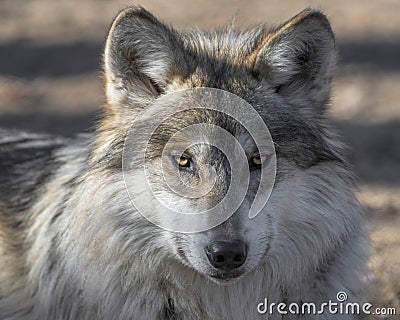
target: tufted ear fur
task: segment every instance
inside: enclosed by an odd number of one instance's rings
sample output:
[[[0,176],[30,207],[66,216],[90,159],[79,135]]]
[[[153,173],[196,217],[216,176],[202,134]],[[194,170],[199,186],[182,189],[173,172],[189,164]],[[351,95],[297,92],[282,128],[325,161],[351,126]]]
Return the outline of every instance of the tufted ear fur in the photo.
[[[177,68],[184,68],[184,58],[180,51],[180,46],[173,30],[167,27],[144,9],[140,7],[130,7],[119,14],[114,20],[107,36],[104,57],[104,67],[106,83],[106,95],[108,102],[111,106],[119,106],[127,101],[131,104],[137,102],[142,104],[150,101],[162,93],[171,73]]]
[[[271,32],[265,35],[252,55],[254,72],[261,79],[269,81],[276,89],[279,94],[283,96],[291,103],[300,107],[310,107],[318,112],[324,109],[326,104],[330,97],[330,91],[332,72],[336,62],[336,53],[334,36],[326,16],[316,9],[306,9]]]

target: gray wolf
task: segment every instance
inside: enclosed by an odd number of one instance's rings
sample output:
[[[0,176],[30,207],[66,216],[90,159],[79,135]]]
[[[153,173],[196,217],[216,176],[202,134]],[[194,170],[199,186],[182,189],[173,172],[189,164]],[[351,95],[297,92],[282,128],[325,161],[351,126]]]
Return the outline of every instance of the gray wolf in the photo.
[[[262,26],[239,31],[232,27],[212,32],[200,31],[178,31],[165,25],[144,9],[131,6],[117,15],[109,31],[104,49],[104,75],[107,104],[95,133],[67,138],[2,130],[0,141],[0,319],[191,319],[353,319],[354,315],[297,315],[259,314],[256,306],[266,298],[274,303],[311,301],[317,303],[333,300],[339,291],[347,292],[349,303],[363,298],[363,279],[365,272],[366,243],[361,210],[354,193],[354,177],[345,156],[345,149],[325,118],[330,96],[331,80],[336,57],[334,36],[327,18],[318,10],[306,9],[288,21],[272,29]],[[195,199],[170,192],[165,182],[156,175],[161,171],[159,160],[165,142],[174,132],[194,123],[211,123],[228,131],[243,144],[251,172],[248,191],[241,207],[226,221],[212,229],[193,233],[170,232],[149,222],[132,205],[125,187],[122,170],[123,144],[133,121],[152,102],[169,93],[192,88],[217,88],[235,94],[255,108],[269,129],[274,143],[277,162],[276,180],[268,202],[254,219],[249,219],[248,210],[260,180],[258,172],[265,159],[255,151],[253,138],[230,118],[216,111],[191,111],[179,113],[165,123],[149,142],[146,165],[159,193],[172,205],[188,211],[199,205]],[[216,185],[206,197],[206,206],[218,202],[226,191],[231,178],[227,159],[214,147],[202,144],[187,148],[185,155],[170,158],[187,186],[197,184],[206,163],[217,173]],[[163,208],[148,201],[153,211],[162,215]],[[136,189],[140,191],[145,181],[137,181]]]

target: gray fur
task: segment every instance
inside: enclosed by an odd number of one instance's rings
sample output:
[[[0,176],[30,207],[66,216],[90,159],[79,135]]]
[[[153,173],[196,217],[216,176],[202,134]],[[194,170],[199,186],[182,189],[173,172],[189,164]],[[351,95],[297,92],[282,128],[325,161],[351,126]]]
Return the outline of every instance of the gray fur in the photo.
[[[363,299],[363,278],[365,274],[366,242],[361,210],[353,191],[354,181],[345,158],[343,147],[324,118],[324,110],[329,99],[330,78],[335,59],[333,35],[327,20],[319,11],[307,9],[281,26],[270,31],[263,26],[238,32],[231,27],[215,32],[179,32],[165,26],[144,9],[133,7],[120,13],[111,27],[105,47],[104,64],[108,105],[95,135],[83,135],[71,140],[1,131],[0,150],[1,177],[0,206],[0,318],[9,320],[76,319],[170,319],[190,320],[233,319],[339,319],[338,315],[299,316],[259,315],[256,306],[266,298],[275,302],[325,301],[334,299],[338,291],[346,291],[351,302]],[[270,200],[256,219],[249,220],[247,214],[259,182],[257,170],[252,171],[249,193],[239,210],[225,223],[209,231],[189,235],[165,231],[148,222],[132,206],[123,181],[121,163],[123,144],[130,125],[140,111],[160,95],[182,89],[196,87],[213,87],[229,91],[248,101],[259,113],[267,125],[274,140],[278,161],[277,178]],[[150,143],[148,159],[152,180],[159,180],[159,158],[163,145],[170,135],[189,124],[200,122],[213,123],[231,132],[243,145],[249,158],[254,147],[251,137],[228,117],[215,111],[190,111],[166,122]],[[203,248],[210,240],[219,239],[244,239],[249,245],[248,259],[236,274],[220,274],[207,263]],[[219,172],[219,184],[208,201],[217,201],[230,181],[226,161],[216,149],[199,145],[191,151],[200,162],[212,162]],[[194,200],[176,198],[160,180],[157,192],[173,204],[189,208],[198,205]],[[185,179],[194,184],[196,176],[188,174]],[[145,181],[137,181],[138,191]],[[354,319],[349,315],[343,315],[342,319]]]

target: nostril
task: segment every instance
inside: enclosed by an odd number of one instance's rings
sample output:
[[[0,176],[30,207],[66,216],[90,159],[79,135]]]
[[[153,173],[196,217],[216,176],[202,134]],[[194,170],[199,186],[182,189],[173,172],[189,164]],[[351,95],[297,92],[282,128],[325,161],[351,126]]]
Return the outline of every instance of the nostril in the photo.
[[[223,255],[217,255],[215,258],[215,262],[220,263],[225,261],[225,259]]]
[[[239,263],[243,261],[244,260],[244,256],[240,254],[239,255],[235,255],[233,261],[237,263]]]

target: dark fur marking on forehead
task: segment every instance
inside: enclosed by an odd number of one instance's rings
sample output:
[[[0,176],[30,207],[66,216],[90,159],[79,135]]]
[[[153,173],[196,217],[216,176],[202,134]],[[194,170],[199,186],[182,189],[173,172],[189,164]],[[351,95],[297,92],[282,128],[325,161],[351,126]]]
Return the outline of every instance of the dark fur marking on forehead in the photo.
[[[148,146],[147,152],[148,152],[147,156],[151,158],[161,156],[161,153],[166,143],[170,140],[171,136],[186,127],[191,125],[204,123],[208,124],[212,124],[224,129],[233,135],[237,133],[240,126],[236,121],[229,116],[215,110],[205,109],[193,109],[184,111],[175,114],[164,122],[157,128],[152,137]],[[145,126],[148,124],[144,123],[141,125]],[[141,138],[139,134],[138,139]]]
[[[244,65],[240,66],[235,65],[230,61],[217,59],[204,53],[198,52],[193,58],[195,65],[184,74],[179,74],[176,76],[181,84],[185,88],[190,88],[205,87],[221,89],[235,94],[240,97],[244,98],[248,93],[250,91],[259,86],[259,82],[251,70],[247,69]]]

